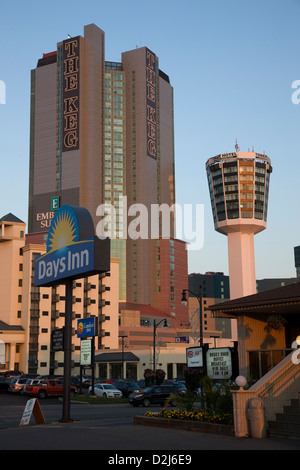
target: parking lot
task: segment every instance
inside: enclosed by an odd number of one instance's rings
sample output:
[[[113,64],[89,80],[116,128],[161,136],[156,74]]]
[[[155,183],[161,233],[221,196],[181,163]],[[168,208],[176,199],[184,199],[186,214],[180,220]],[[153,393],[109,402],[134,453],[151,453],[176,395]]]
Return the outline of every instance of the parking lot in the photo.
[[[87,450],[102,450],[104,455],[111,456],[111,450],[124,451],[132,450],[139,453],[144,450],[161,450],[171,455],[181,453],[184,457],[193,451],[195,456],[199,450],[300,450],[300,440],[293,440],[268,438],[264,439],[238,438],[225,435],[215,435],[210,433],[186,431],[171,428],[167,430],[159,427],[150,427],[134,424],[134,416],[143,416],[146,411],[158,412],[162,407],[162,403],[157,402],[138,407],[130,406],[129,397],[117,403],[107,397],[106,404],[89,404],[81,402],[71,402],[70,411],[70,422],[66,423],[61,422],[63,415],[63,398],[56,396],[51,396],[38,400],[44,418],[45,424],[37,424],[32,415],[29,425],[21,426],[20,422],[27,402],[31,397],[17,392],[10,392],[2,390],[0,394],[0,450],[77,450],[83,448]],[[82,389],[83,394],[89,395],[89,382]],[[151,453],[149,458],[144,460],[145,465],[151,463]]]

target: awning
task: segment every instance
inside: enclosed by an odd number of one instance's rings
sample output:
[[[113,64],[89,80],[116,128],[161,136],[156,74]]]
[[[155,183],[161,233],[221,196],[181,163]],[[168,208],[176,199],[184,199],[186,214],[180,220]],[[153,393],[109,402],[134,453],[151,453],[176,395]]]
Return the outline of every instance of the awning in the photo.
[[[124,361],[125,362],[136,362],[140,361],[139,357],[138,357],[134,354],[131,352],[124,352],[122,355],[122,352],[113,352],[109,353],[103,353],[96,355],[95,356],[95,362],[107,363],[116,362],[122,362],[123,359]]]
[[[224,315],[231,315],[233,316],[251,314],[265,314],[267,315],[276,313],[285,314],[300,314],[300,283],[298,282],[289,285],[274,289],[251,295],[240,298],[222,302],[208,307],[215,316]]]

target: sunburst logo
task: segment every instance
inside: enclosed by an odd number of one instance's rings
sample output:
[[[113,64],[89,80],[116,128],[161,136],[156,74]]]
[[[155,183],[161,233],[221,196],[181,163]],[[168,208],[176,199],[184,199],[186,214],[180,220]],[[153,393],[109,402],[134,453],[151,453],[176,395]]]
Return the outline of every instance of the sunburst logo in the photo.
[[[58,211],[52,221],[48,235],[47,248],[47,252],[54,251],[65,247],[73,244],[77,242],[79,238],[79,234],[77,218],[71,207],[67,206],[63,206],[63,210]]]

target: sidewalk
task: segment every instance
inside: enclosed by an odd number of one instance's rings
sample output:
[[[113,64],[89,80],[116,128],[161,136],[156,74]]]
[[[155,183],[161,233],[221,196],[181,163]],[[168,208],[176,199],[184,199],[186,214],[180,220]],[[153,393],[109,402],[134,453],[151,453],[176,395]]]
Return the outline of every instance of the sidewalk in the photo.
[[[258,439],[248,438],[237,438],[232,436],[216,435],[199,432],[184,431],[175,429],[166,430],[158,427],[150,427],[130,424],[110,425],[102,420],[93,420],[75,421],[71,423],[57,423],[8,428],[0,430],[0,450],[103,450],[102,455],[106,457],[114,456],[117,451],[119,456],[124,451],[134,454],[146,450],[166,452],[173,454],[187,454],[191,451],[240,450],[300,450],[300,440],[291,440],[275,438]]]

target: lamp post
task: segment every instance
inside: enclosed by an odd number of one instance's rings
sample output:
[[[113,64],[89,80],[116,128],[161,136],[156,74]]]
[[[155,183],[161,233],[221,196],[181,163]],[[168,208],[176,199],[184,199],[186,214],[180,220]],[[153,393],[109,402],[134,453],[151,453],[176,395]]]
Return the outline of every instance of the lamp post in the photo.
[[[200,284],[199,289],[199,293],[197,294],[187,289],[183,289],[181,302],[183,306],[187,306],[187,301],[186,292],[190,293],[197,298],[199,305],[199,332],[200,336],[199,341],[200,348],[202,348],[202,355],[203,353],[203,331],[202,310],[202,287]],[[200,394],[201,400],[201,408],[205,407],[204,406],[204,402],[203,398],[204,398],[202,382],[201,384],[201,396]]]
[[[155,362],[156,358],[155,357],[156,339],[156,331],[159,325],[163,322],[164,322],[164,326],[162,326],[166,329],[168,327],[166,318],[157,323],[155,322],[155,318],[154,320],[153,337],[153,370],[155,374]]]
[[[124,375],[127,375],[125,374],[124,373],[124,338],[128,337],[126,336],[128,335],[119,335],[119,338],[123,339],[122,340],[122,378],[125,379]]]
[[[188,305],[187,304],[187,300],[186,293],[187,292],[191,293],[194,297],[196,297],[199,303],[199,332],[200,336],[199,343],[201,348],[203,345],[203,330],[202,311],[202,286],[199,286],[199,293],[197,294],[187,289],[183,289],[182,294],[181,304],[184,306]]]

